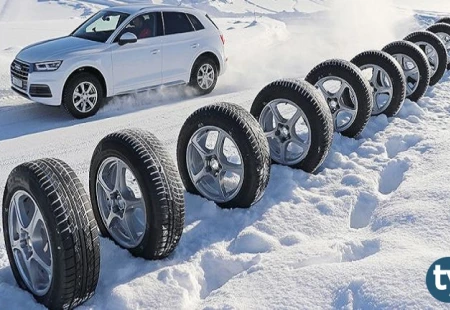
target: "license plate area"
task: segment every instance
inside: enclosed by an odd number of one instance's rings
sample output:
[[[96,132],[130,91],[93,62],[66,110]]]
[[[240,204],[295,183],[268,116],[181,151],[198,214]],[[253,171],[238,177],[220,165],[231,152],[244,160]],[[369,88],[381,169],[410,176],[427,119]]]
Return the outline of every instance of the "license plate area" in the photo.
[[[15,87],[16,86],[20,88],[23,88],[23,81],[20,79],[16,77],[12,76],[12,83]]]

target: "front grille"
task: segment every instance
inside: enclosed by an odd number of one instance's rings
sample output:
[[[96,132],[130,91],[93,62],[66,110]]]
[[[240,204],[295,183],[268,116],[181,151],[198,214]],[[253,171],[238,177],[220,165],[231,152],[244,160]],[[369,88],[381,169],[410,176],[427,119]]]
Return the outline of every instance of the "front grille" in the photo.
[[[12,81],[12,77],[19,78],[22,82],[22,87],[18,87],[23,90],[27,91],[28,81],[28,75],[30,71],[30,64],[15,59],[12,63],[11,66],[11,79]]]

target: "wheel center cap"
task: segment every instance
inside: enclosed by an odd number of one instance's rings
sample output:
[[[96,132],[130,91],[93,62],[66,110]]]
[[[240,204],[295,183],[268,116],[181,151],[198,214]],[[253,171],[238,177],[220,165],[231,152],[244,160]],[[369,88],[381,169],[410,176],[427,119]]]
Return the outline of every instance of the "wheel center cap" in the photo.
[[[32,244],[30,236],[27,231],[22,231],[20,234],[20,245],[22,249],[28,252],[31,252],[32,250]]]
[[[220,167],[218,160],[214,158],[213,157],[210,161],[210,164],[209,164],[212,170],[217,171],[221,168]]]
[[[280,133],[281,137],[286,138],[289,136],[289,129],[286,127],[284,126],[280,128]]]

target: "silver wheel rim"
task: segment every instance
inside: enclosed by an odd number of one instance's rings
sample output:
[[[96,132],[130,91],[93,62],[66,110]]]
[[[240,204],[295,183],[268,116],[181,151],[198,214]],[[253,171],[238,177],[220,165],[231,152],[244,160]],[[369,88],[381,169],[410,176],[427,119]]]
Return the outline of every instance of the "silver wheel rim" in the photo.
[[[200,88],[204,89],[204,90],[208,89],[213,85],[215,76],[214,68],[209,64],[203,64],[199,69],[197,75],[197,82]]]
[[[371,64],[361,66],[362,74],[367,77],[371,86],[373,90],[373,106],[372,115],[378,115],[385,111],[389,106],[391,102],[393,95],[393,84],[391,78],[385,70],[379,66]]]
[[[10,211],[8,219],[9,229],[9,235],[14,261],[25,284],[32,293],[38,296],[42,296],[46,294],[51,286],[53,271],[52,249],[49,240],[49,236],[48,229],[37,204],[33,198],[26,191],[20,190],[14,193],[10,203]]]
[[[133,248],[139,245],[144,237],[146,226],[146,212],[145,203],[141,189],[134,174],[127,164],[119,158],[113,157],[109,157],[102,162],[98,171],[96,179],[96,191],[97,203],[103,223],[113,239],[123,247],[128,249]]]
[[[212,126],[206,126],[197,130],[190,139],[187,149],[186,157],[188,172],[192,182],[199,192],[206,198],[213,201],[221,203],[228,202],[238,195],[241,189],[244,178],[244,167],[243,158],[237,145],[230,135],[220,128]]]
[[[415,44],[419,46],[426,55],[431,68],[430,73],[431,71],[431,76],[434,76],[438,69],[439,63],[439,57],[437,52],[435,48],[430,44],[426,42],[420,41],[419,42],[415,42]]]
[[[315,85],[323,94],[332,113],[335,132],[341,132],[349,128],[353,123],[356,117],[358,109],[358,101],[355,92],[348,82],[341,78],[334,76],[329,76],[319,80]]]
[[[309,151],[311,143],[311,130],[309,122],[304,113],[296,104],[289,100],[285,99],[275,99],[267,104],[262,111],[259,120],[261,126],[268,140],[272,159],[284,165],[291,165],[296,164],[305,158]]]
[[[450,35],[446,33],[440,32],[436,33],[436,34],[443,42],[446,48],[447,52],[448,59],[448,63],[450,63]]]
[[[96,87],[92,83],[88,82],[83,82],[75,87],[73,94],[73,104],[77,111],[84,113],[88,113],[94,108],[97,103],[98,99],[98,93]]]
[[[418,67],[416,63],[413,59],[406,55],[402,54],[394,54],[393,56],[401,66],[405,76],[406,84],[406,96],[410,96],[412,94],[417,90],[419,83],[420,77],[420,73]]]

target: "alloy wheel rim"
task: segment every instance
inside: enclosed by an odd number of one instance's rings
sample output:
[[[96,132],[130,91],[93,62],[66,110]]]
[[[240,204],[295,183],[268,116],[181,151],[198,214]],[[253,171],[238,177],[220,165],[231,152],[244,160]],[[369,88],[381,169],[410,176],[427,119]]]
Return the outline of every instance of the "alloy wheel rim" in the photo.
[[[450,35],[446,33],[442,32],[439,32],[435,34],[443,41],[447,51],[448,61],[449,64],[450,62]]]
[[[123,247],[128,249],[136,247],[141,243],[144,236],[147,222],[145,203],[141,189],[134,173],[125,162],[118,158],[114,157],[109,157],[104,160],[100,166],[96,178],[96,194],[97,202],[101,217],[104,225],[113,239]]]
[[[228,202],[237,196],[241,189],[244,178],[244,164],[242,155],[236,143],[228,133],[220,128],[213,126],[206,126],[197,130],[192,136],[188,144],[186,155],[187,166],[189,175],[194,185],[203,196],[210,200],[221,203]]]
[[[88,113],[94,108],[97,103],[98,99],[98,95],[97,88],[90,82],[82,82],[76,86],[73,93],[73,98],[72,98],[74,106],[76,110],[82,113]]]
[[[324,96],[332,114],[334,127],[335,131],[341,132],[349,128],[353,123],[356,117],[358,109],[358,102],[357,97],[353,89],[347,81],[339,77],[333,76],[328,76],[319,80],[315,85],[321,91]]]
[[[272,159],[284,165],[291,165],[296,164],[303,160],[308,154],[311,144],[311,128],[308,120],[303,110],[290,100],[284,99],[276,99],[269,102],[262,110],[259,120],[261,126],[268,140]]]
[[[415,43],[415,44],[419,46],[426,55],[429,63],[430,64],[430,68],[431,76],[434,76],[438,69],[439,63],[439,58],[438,54],[436,50],[432,45],[427,42],[420,41]]]
[[[373,90],[373,107],[372,114],[376,115],[380,114],[386,110],[389,106],[393,96],[393,85],[392,80],[388,73],[384,69],[377,65],[372,64],[362,65],[361,69],[366,76],[366,72],[370,73],[369,82]]]
[[[420,77],[420,73],[416,62],[410,57],[404,54],[394,54],[393,56],[401,66],[404,74],[406,82],[406,97],[412,94],[417,90],[419,83]]]
[[[206,90],[210,88],[213,85],[215,76],[214,68],[209,64],[203,64],[199,69],[197,75],[197,82],[200,88]]]
[[[26,191],[20,190],[14,193],[10,203],[10,211],[8,219],[9,223],[9,235],[14,261],[25,284],[32,293],[38,296],[42,296],[46,294],[50,288],[52,282],[53,270],[53,265],[52,248],[49,239],[48,229],[41,212],[35,200]]]

